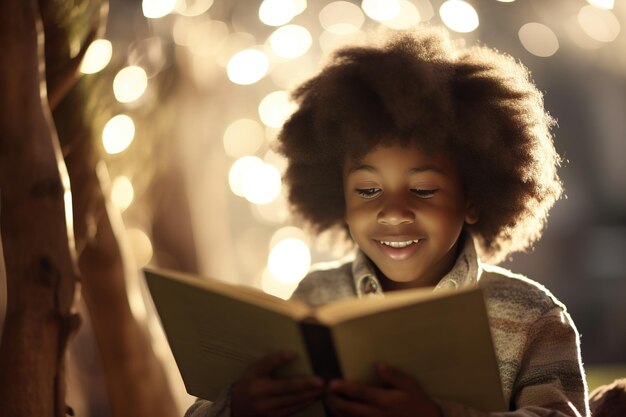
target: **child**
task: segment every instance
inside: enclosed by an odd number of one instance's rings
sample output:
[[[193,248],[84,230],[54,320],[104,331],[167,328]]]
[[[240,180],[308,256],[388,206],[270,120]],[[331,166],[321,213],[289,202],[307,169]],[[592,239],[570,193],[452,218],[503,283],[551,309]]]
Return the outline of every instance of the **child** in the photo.
[[[289,416],[321,398],[335,416],[491,416],[496,417],[588,416],[587,393],[580,356],[578,334],[564,306],[537,282],[482,262],[497,263],[513,253],[527,249],[540,237],[549,210],[563,192],[556,171],[559,162],[549,131],[552,121],[543,108],[542,95],[531,82],[527,70],[511,58],[484,47],[467,48],[450,40],[445,30],[423,29],[389,33],[367,46],[340,49],[325,68],[293,93],[299,106],[279,135],[280,150],[289,160],[284,182],[290,187],[290,203],[318,232],[342,225],[358,247],[354,260],[334,268],[312,271],[300,284],[292,297],[316,306],[345,297],[382,296],[385,292],[432,285],[435,291],[477,284],[484,290],[508,412],[486,413],[464,405],[427,397],[413,377],[379,363],[376,368],[384,388],[336,379],[326,384],[318,378],[276,378],[273,371],[295,359],[287,351],[271,355],[254,364],[231,390],[212,406],[200,400],[188,411],[188,415]]]

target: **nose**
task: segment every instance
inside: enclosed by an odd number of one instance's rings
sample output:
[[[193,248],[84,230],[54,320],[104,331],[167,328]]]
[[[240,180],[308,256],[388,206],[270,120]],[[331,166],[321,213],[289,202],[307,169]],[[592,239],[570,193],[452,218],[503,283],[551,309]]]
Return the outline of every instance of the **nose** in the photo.
[[[402,201],[402,199],[390,199],[384,202],[383,206],[380,208],[377,219],[379,224],[394,226],[394,225],[409,224],[413,223],[415,220],[415,213],[411,210],[409,205]]]

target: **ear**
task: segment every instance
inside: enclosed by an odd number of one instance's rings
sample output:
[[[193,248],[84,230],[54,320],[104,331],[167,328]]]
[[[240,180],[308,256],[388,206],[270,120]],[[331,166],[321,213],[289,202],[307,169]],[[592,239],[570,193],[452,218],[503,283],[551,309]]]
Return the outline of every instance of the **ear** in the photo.
[[[475,206],[470,202],[469,201],[466,205],[465,212],[465,223],[468,224],[473,225],[471,224],[476,224],[479,218],[479,215],[477,210]]]

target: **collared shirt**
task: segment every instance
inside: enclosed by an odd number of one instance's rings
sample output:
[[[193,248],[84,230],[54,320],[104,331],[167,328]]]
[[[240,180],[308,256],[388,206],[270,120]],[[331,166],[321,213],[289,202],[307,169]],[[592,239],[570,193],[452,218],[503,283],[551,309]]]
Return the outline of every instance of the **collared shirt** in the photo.
[[[463,247],[453,267],[439,282],[434,289],[436,291],[443,289],[456,289],[471,285],[476,284],[480,275],[480,267],[474,245],[470,239],[464,239]],[[351,267],[356,295],[360,298],[368,296],[382,296],[384,295],[382,286],[376,275],[375,270],[370,260],[361,250],[357,250]]]

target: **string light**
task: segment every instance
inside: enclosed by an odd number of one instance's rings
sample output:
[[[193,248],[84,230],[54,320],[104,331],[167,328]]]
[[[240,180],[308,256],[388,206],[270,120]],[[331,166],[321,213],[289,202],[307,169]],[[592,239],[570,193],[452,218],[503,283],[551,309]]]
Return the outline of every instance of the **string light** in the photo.
[[[110,154],[117,154],[126,150],[133,140],[135,132],[135,126],[133,120],[127,115],[121,114],[113,117],[107,122],[103,129],[102,136],[103,145],[106,152]]]
[[[442,4],[439,11],[443,23],[449,28],[454,31],[462,33],[466,33],[474,31],[479,25],[479,19],[476,10],[467,2],[460,0],[448,0]]]
[[[105,68],[111,60],[112,54],[112,46],[111,42],[105,39],[97,39],[91,43],[86,52],[80,67],[79,71],[84,74],[93,74],[98,72]]]
[[[269,61],[265,53],[256,49],[246,49],[235,54],[228,63],[227,68],[227,74],[229,79],[235,84],[246,85],[254,84],[265,76],[269,68]]]

